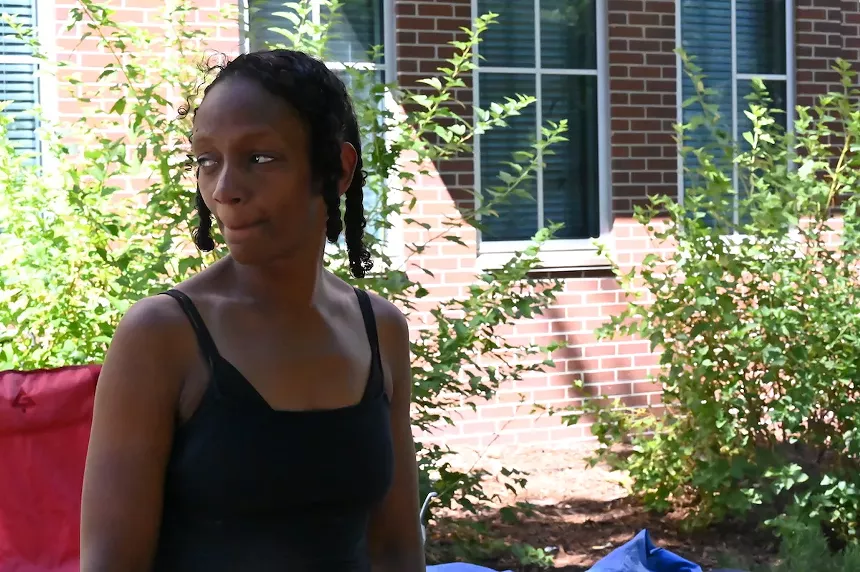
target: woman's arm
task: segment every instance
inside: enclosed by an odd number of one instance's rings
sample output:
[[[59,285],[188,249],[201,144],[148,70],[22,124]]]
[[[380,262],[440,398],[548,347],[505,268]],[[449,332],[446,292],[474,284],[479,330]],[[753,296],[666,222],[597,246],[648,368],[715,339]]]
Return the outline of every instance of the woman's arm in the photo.
[[[83,484],[81,527],[81,572],[150,572],[156,546],[162,509],[162,489],[166,465],[171,446],[178,401],[183,379],[182,364],[190,360],[181,353],[190,351],[181,330],[184,317],[171,299],[162,296],[142,300],[133,306],[119,324],[107,355],[97,384],[94,413]]]
[[[410,412],[412,377],[408,325],[403,315],[396,307],[380,298],[374,297],[374,305],[378,319],[380,340],[392,377],[391,423],[394,452],[394,473],[392,486],[385,500],[372,516],[369,539],[373,572],[424,572],[426,568],[420,528],[418,494],[418,474]]]

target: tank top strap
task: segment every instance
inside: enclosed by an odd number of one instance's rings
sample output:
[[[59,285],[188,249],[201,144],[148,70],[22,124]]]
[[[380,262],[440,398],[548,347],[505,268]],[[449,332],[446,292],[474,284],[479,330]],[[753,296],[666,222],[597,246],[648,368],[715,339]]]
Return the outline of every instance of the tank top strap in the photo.
[[[177,301],[189,320],[197,338],[198,343],[202,352],[210,367],[214,371],[217,361],[220,357],[217,347],[197,308],[189,297],[184,293],[175,289],[171,289],[161,293],[171,297]]]
[[[381,358],[376,321],[370,297],[365,291],[358,288],[354,288],[360,307],[368,339],[370,344],[372,357],[370,374],[362,401],[382,395],[386,395],[385,391]]]

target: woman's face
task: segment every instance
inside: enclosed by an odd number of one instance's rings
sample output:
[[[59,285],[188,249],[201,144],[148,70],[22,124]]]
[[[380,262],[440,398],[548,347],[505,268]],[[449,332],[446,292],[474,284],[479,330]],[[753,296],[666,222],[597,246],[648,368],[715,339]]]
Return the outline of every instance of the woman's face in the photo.
[[[317,251],[325,233],[326,209],[321,194],[315,191],[310,162],[308,128],[286,101],[270,93],[253,80],[232,76],[212,87],[197,110],[193,126],[192,152],[198,167],[198,185],[205,204],[214,215],[233,258],[242,264],[262,264],[310,248]]]

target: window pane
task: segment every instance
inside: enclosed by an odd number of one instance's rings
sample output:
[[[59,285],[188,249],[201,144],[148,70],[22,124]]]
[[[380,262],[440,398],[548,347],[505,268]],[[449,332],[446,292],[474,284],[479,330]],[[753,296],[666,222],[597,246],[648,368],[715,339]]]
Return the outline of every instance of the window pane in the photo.
[[[381,225],[381,220],[376,189],[385,182],[380,180],[379,173],[375,172],[370,168],[372,161],[368,161],[368,157],[373,151],[373,138],[378,136],[379,131],[373,129],[373,122],[379,120],[379,115],[375,110],[374,101],[371,95],[372,85],[382,83],[382,72],[378,70],[338,70],[334,73],[343,81],[353,101],[361,137],[362,153],[365,161],[364,166],[368,179],[363,189],[363,203],[367,223],[366,232],[378,238],[383,238],[384,230]]]
[[[381,46],[384,40],[382,3],[378,0],[343,0],[342,5],[339,10],[337,20],[330,30],[333,37],[329,42],[328,46],[332,60],[342,62],[363,62],[370,61],[371,50],[376,46]],[[325,18],[329,15],[325,10],[320,17]]]
[[[752,122],[742,111],[748,110],[751,102],[745,98],[754,93],[752,81],[738,81],[738,127],[737,140],[741,151],[746,152],[750,150],[750,144],[744,139],[743,134],[752,131]],[[783,111],[783,113],[773,113],[774,120],[784,131],[787,127],[786,104],[787,100],[786,81],[764,81],[768,96],[772,101],[769,105],[770,109]],[[737,190],[741,201],[747,197],[747,189],[743,181],[743,175],[739,180],[740,184]],[[751,219],[748,213],[741,211],[738,218],[741,223],[749,223]]]
[[[736,0],[736,29],[737,69],[739,73],[786,74],[786,15],[785,0]]]
[[[479,65],[497,67],[535,67],[534,45],[535,35],[534,4],[532,0],[478,0],[478,14],[485,14],[489,12],[498,14],[498,22],[490,26],[484,35],[478,49],[482,58]]]
[[[382,0],[344,0],[338,12],[338,19],[330,29],[330,36],[328,44],[329,56],[332,61],[345,62],[367,62],[372,48],[383,44]],[[296,28],[292,21],[277,14],[294,11],[282,0],[249,0],[250,17],[249,36],[251,50],[265,49],[274,46],[287,44],[287,37],[271,28],[279,28],[292,31]],[[330,16],[329,11],[322,11],[320,17],[324,19]]]
[[[743,134],[752,130],[752,122],[744,112],[749,109],[751,102],[746,98],[754,93],[753,85],[751,81],[739,81],[737,86],[738,126],[737,139],[744,150],[750,148],[743,138]],[[767,105],[772,109],[780,110],[784,113],[774,113],[774,119],[784,130],[787,126],[787,118],[786,113],[787,103],[786,82],[782,80],[776,81],[764,81],[768,96],[773,102]]]
[[[706,86],[715,87],[715,83],[724,84],[731,89],[731,65],[732,61],[731,38],[731,4],[725,0],[682,0],[681,17],[682,46],[688,55],[695,58],[695,63],[702,68],[703,72],[710,79],[706,79]]]
[[[0,63],[0,101],[12,101],[4,110],[4,114],[8,113],[16,115],[16,119],[9,127],[9,139],[16,148],[25,151],[34,151],[38,148],[35,133],[37,125],[37,119],[31,114],[27,114],[37,102],[38,81],[35,76],[36,68],[35,64],[14,64]]]
[[[518,151],[528,150],[535,140],[536,130],[535,108],[533,104],[523,110],[522,114],[508,119],[509,127],[496,128],[481,136],[480,143],[480,164],[482,190],[505,185],[498,179],[498,173],[503,170],[510,172],[511,168],[503,164],[514,161],[512,154]],[[499,216],[486,216],[482,221],[486,228],[482,238],[487,241],[502,240],[529,240],[537,231],[536,181],[530,179],[520,187],[534,198],[512,197],[494,207]],[[535,76],[530,74],[480,74],[480,106],[487,109],[492,102],[503,101],[504,97],[510,97],[519,94],[535,96]]]
[[[705,87],[716,91],[716,97],[709,99],[710,103],[718,104],[719,126],[725,134],[732,135],[732,100],[734,88],[732,83],[731,16],[731,4],[725,0],[682,0],[681,9],[681,18],[682,46],[689,56],[693,57],[705,76],[704,81]],[[716,143],[708,128],[704,126],[694,131],[688,132],[685,144],[695,147]],[[684,71],[682,78],[682,101],[694,96],[696,93],[691,80]],[[685,124],[694,117],[702,114],[702,109],[697,103],[683,109],[682,119]],[[685,173],[685,186],[689,188],[693,184],[700,184],[702,181],[691,181],[689,173]],[[693,167],[696,160],[691,156],[685,156],[686,166]]]
[[[595,0],[540,0],[541,63],[543,68],[586,69],[596,69],[596,23]]]
[[[276,12],[292,12],[283,1],[275,0],[248,0],[249,14],[248,37],[251,51],[266,49],[280,45],[285,45],[289,47],[287,38],[281,34],[273,30],[273,28],[281,28],[287,30],[294,31],[295,27],[289,19],[279,15],[275,15]]]
[[[568,119],[567,142],[554,145],[549,149],[554,153],[544,156],[543,195],[545,225],[563,222],[564,226],[556,236],[560,238],[586,238],[599,236],[599,194],[597,96],[597,78],[593,76],[543,76],[542,91],[542,112],[544,122]]]

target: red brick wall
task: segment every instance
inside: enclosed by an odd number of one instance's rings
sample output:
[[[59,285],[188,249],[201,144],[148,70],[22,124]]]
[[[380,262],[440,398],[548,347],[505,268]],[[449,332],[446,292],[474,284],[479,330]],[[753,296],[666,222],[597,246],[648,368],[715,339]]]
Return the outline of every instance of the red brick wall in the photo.
[[[838,58],[846,59],[857,72],[860,59],[860,3],[852,0],[796,0],[796,19],[795,28],[796,82],[797,104],[804,106],[816,106],[819,96],[833,91],[842,92],[840,75],[832,69]],[[844,138],[833,134],[828,140],[833,149],[833,159],[834,165],[844,143]],[[831,126],[837,134],[841,129],[839,125]],[[839,213],[838,207],[832,212]]]
[[[677,195],[678,166],[673,124],[677,119],[677,72],[675,50],[676,5],[672,0],[607,0],[611,148],[612,236],[615,259],[625,267],[636,263],[645,251],[653,249],[641,228],[631,220],[632,209],[654,194]],[[564,428],[555,419],[530,414],[532,402],[559,405],[576,402],[576,396],[569,388],[573,379],[583,379],[588,393],[621,396],[629,404],[659,403],[658,387],[646,381],[658,362],[644,341],[632,340],[598,343],[592,331],[620,308],[625,298],[606,269],[550,274],[564,279],[565,289],[556,306],[549,309],[544,318],[512,328],[514,337],[533,341],[566,340],[571,346],[555,355],[558,366],[549,375],[532,378],[503,389],[493,403],[478,409],[477,414],[463,408],[463,422],[447,433],[449,442],[524,442],[588,437],[587,427]],[[855,63],[860,59],[860,3],[853,0],[796,0],[796,83],[798,104],[811,105],[814,96],[838,87],[838,77],[829,69],[838,56]],[[457,27],[468,24],[467,1],[437,2],[397,0],[397,19],[400,81],[409,86],[439,65],[438,43],[457,38]],[[420,197],[436,210],[447,203],[450,212],[459,187],[470,184],[463,179],[450,177],[443,168],[439,176],[422,190]],[[457,251],[458,268],[463,269],[474,263],[474,252]],[[443,280],[446,296],[453,292],[450,281]],[[522,393],[526,404],[517,406]]]
[[[841,90],[838,74],[831,69],[837,58],[844,58],[856,68],[860,57],[860,2],[852,0],[796,0],[796,11],[795,38],[797,102],[801,105],[814,105],[818,96],[833,90]]]
[[[571,387],[575,379],[583,379],[588,393],[622,397],[629,404],[646,404],[659,399],[645,379],[657,362],[645,342],[633,340],[602,343],[596,340],[593,331],[621,308],[625,300],[608,268],[547,273],[563,280],[565,286],[556,306],[549,308],[543,318],[510,327],[514,340],[538,342],[565,340],[570,346],[553,355],[557,365],[548,375],[534,376],[503,388],[493,402],[479,407],[477,413],[464,406],[459,412],[461,423],[439,435],[450,443],[528,442],[587,438],[587,426],[563,427],[558,418],[532,413],[532,403],[559,406],[576,402],[576,394]],[[674,3],[670,1],[608,0],[608,43],[611,128],[611,165],[613,236],[617,261],[630,265],[649,247],[643,233],[631,220],[632,208],[654,193],[676,193],[677,162],[672,126],[677,114],[675,104]],[[440,2],[396,0],[396,20],[399,82],[406,87],[417,88],[417,80],[433,74],[451,48],[439,45],[465,37],[459,28],[470,24],[471,6],[468,0]],[[419,188],[416,218],[434,228],[429,232],[419,228],[407,229],[407,242],[440,231],[442,214],[456,212],[456,206],[466,199],[462,189],[473,183],[471,157],[464,157],[453,165],[438,165],[433,177],[424,177]],[[446,243],[415,261],[440,273],[438,286],[430,293],[440,297],[462,292],[476,266],[475,235],[469,232],[466,248]],[[471,94],[460,94],[460,101],[470,105]]]
[[[613,211],[617,218],[632,215],[634,205],[641,204],[651,195],[660,194],[675,195],[677,191],[677,148],[673,138],[673,124],[677,118],[676,96],[675,15],[675,5],[673,1],[647,0],[609,0],[609,78],[611,106]]]
[[[77,119],[80,111],[77,102],[66,94],[71,86],[67,80],[73,74],[77,75],[87,84],[80,89],[91,90],[97,77],[105,65],[114,61],[113,56],[98,46],[96,38],[91,36],[81,41],[81,37],[87,32],[91,32],[84,23],[80,23],[70,30],[65,30],[70,20],[70,10],[79,5],[73,0],[56,0],[55,5],[56,20],[52,32],[57,60],[71,64],[61,72],[58,90],[59,119],[64,121]],[[220,17],[221,11],[235,9],[235,3],[228,0],[196,0],[194,4],[198,10],[192,19],[207,35],[207,44],[210,49],[236,54],[239,47],[239,29],[235,24]],[[122,0],[110,4],[115,10],[113,17],[118,23],[133,22],[144,25],[148,30],[158,34],[162,29],[164,3],[157,0]],[[158,57],[159,53],[153,53],[152,57]]]

